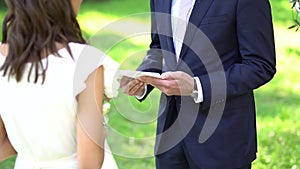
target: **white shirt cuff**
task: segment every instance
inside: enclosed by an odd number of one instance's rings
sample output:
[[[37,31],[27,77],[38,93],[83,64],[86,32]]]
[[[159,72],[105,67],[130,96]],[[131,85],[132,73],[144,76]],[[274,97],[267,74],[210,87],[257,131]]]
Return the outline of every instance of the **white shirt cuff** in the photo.
[[[139,96],[134,96],[139,100],[140,100],[144,98],[147,92],[147,85],[145,85],[145,89],[143,94]]]
[[[197,88],[198,92],[198,97],[196,98],[194,98],[195,103],[199,103],[203,102],[203,93],[202,86],[198,77],[194,77],[194,78],[196,81]]]

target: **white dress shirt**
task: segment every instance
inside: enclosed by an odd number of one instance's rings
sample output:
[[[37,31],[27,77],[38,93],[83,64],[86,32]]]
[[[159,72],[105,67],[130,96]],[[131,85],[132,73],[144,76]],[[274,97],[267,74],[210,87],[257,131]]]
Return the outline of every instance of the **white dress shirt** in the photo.
[[[186,30],[187,24],[191,15],[195,2],[195,0],[173,0],[172,3],[171,13],[172,19],[173,41],[177,60],[178,62],[182,46],[182,45],[184,37]],[[195,77],[194,78],[196,81],[196,83],[198,91],[198,98],[194,98],[195,102],[198,103],[203,102],[203,95],[202,86],[200,82],[199,78]]]

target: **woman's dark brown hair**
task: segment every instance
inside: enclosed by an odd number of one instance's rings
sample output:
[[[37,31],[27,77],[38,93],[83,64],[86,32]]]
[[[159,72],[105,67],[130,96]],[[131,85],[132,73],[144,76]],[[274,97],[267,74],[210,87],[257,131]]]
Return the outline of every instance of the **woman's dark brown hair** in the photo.
[[[7,43],[9,47],[8,55],[3,65],[0,69],[4,71],[2,76],[14,77],[18,82],[22,79],[26,64],[28,63],[32,63],[30,69],[27,79],[30,81],[30,77],[33,71],[34,73],[34,83],[37,83],[40,74],[40,70],[42,70],[43,83],[45,79],[45,73],[47,69],[48,59],[46,66],[43,66],[42,59],[50,54],[55,54],[59,57],[57,44],[63,45],[69,52],[72,56],[68,43],[70,42],[85,43],[84,39],[82,36],[81,31],[71,4],[70,0],[5,0],[8,7],[8,11],[4,19],[2,27],[3,32],[2,33],[3,36],[2,43]]]

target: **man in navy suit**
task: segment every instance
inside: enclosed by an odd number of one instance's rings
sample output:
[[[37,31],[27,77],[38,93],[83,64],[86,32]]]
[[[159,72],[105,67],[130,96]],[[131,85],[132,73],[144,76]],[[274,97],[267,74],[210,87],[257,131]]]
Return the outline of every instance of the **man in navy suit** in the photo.
[[[155,154],[156,158],[156,168],[161,169],[249,169],[253,160],[255,160],[257,151],[256,116],[253,90],[265,84],[272,79],[276,71],[275,51],[272,20],[269,0],[151,0],[152,41],[147,55],[139,67],[139,71],[157,72],[162,74],[162,78],[144,77],[128,81],[122,79],[123,91],[130,95],[137,96],[139,100],[145,99],[154,86],[162,91],[160,103]],[[144,84],[148,84],[145,88]]]

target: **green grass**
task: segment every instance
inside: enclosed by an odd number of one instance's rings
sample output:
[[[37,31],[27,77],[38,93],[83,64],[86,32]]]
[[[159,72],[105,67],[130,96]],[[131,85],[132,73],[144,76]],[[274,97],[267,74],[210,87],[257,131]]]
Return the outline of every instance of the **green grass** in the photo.
[[[275,35],[277,58],[277,74],[271,82],[255,91],[255,96],[257,108],[258,144],[258,157],[253,166],[254,169],[299,169],[300,167],[300,97],[300,51],[299,47],[300,33],[293,30],[286,29],[293,24],[292,18],[292,13],[288,0],[271,0],[275,30]],[[108,139],[113,151],[118,153],[115,156],[120,169],[150,169],[154,168],[154,158],[149,156],[153,155],[154,140],[157,112],[159,92],[156,89],[145,103],[139,103],[133,98],[128,97],[122,94],[115,100],[111,101],[112,107],[109,116],[110,135]],[[150,37],[146,35],[137,35],[131,38],[124,38],[124,29],[121,25],[119,29],[107,31],[106,28],[116,23],[123,23],[119,19],[135,13],[148,12],[148,0],[108,0],[101,2],[89,2],[85,1],[78,17],[81,26],[86,37],[91,39],[91,43],[104,51],[121,64],[121,68],[126,69],[135,69],[145,54],[149,43]],[[128,18],[124,20],[143,25],[149,25],[149,17],[143,16],[136,16]],[[0,169],[11,169],[14,158],[12,158],[0,164]],[[130,158],[125,156],[142,156],[146,158]],[[3,17],[3,10],[0,10],[0,21]],[[136,123],[135,121],[141,122],[142,119],[146,123]],[[138,138],[149,138],[145,140],[136,139]]]

